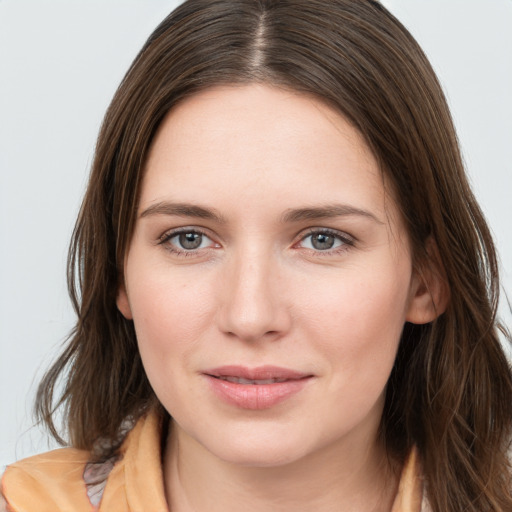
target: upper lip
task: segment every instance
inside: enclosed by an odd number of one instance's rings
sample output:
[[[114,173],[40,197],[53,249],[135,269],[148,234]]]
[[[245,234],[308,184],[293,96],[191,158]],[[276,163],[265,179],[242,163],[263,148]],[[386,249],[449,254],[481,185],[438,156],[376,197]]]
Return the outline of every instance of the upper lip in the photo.
[[[215,377],[236,377],[249,380],[261,380],[276,379],[297,380],[311,376],[313,375],[282,367],[267,365],[252,368],[238,365],[227,365],[207,370],[203,372],[204,374]]]

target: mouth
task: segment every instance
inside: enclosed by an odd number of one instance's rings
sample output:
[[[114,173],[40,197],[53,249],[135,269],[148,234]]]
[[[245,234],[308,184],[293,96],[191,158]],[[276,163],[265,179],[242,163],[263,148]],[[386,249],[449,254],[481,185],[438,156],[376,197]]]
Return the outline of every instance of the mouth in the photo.
[[[270,408],[290,398],[304,389],[309,381],[315,376],[285,368],[273,366],[265,366],[254,368],[249,368],[241,366],[223,366],[203,372],[207,379],[214,394],[224,402],[239,408],[255,410]]]
[[[205,371],[204,373],[214,378],[242,384],[256,385],[257,384],[271,384],[294,380],[299,380],[313,375],[291,369],[282,367],[268,365],[251,368],[239,365],[227,365]]]
[[[289,379],[280,379],[276,378],[270,379],[246,379],[241,377],[223,376],[217,376],[211,375],[212,377],[229,382],[247,385],[260,385],[273,384],[278,383],[285,382]]]

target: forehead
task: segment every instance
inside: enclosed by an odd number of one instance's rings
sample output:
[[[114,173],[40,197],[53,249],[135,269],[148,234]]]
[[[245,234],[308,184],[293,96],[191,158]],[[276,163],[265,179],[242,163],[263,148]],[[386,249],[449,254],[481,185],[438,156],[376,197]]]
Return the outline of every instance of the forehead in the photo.
[[[142,190],[141,207],[160,200],[173,199],[206,202],[224,199],[229,202],[242,197],[250,204],[264,208],[275,207],[289,203],[348,202],[357,207],[373,207],[383,212],[386,194],[384,178],[374,156],[360,133],[340,114],[316,98],[291,91],[263,85],[213,87],[183,101],[168,114],[159,129],[148,156]]]

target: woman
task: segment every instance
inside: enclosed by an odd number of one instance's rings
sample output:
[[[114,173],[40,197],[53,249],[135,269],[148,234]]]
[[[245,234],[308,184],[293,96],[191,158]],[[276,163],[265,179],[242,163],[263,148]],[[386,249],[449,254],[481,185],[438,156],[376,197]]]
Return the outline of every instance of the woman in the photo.
[[[512,417],[510,369],[499,342],[496,310],[498,287],[496,257],[489,231],[467,183],[446,102],[430,65],[409,33],[376,1],[193,0],[184,3],[156,29],[127,73],[107,113],[98,142],[92,174],[72,242],[68,274],[78,321],[67,348],[40,386],[37,408],[54,435],[58,436],[52,419],[57,407],[64,406],[71,447],[10,465],[1,482],[10,510],[127,510],[217,511],[245,507],[251,510],[507,511],[512,507],[508,450]],[[63,395],[55,398],[55,383],[67,371]]]

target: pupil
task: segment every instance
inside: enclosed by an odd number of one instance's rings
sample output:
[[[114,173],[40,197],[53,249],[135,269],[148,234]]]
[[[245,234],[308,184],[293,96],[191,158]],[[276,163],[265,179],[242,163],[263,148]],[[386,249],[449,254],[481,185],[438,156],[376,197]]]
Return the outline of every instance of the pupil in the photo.
[[[332,248],[334,244],[334,238],[332,235],[324,234],[320,234],[313,235],[312,240],[312,244],[316,249],[321,250],[326,250]]]
[[[201,244],[202,239],[202,235],[198,233],[183,233],[179,235],[179,241],[181,246],[185,249],[194,249],[198,248]]]

